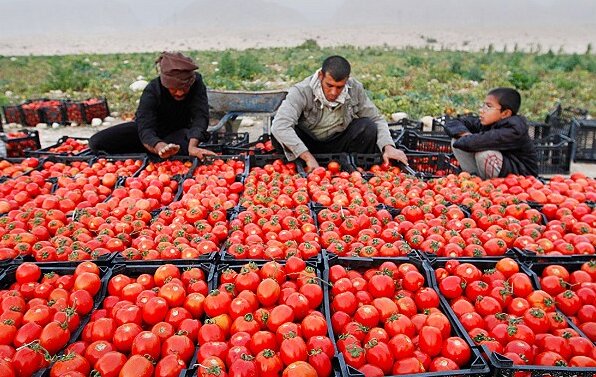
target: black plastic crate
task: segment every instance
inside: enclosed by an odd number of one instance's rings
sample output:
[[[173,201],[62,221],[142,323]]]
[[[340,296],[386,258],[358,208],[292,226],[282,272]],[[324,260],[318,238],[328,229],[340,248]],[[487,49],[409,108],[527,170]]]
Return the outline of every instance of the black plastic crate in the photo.
[[[94,297],[94,304],[91,313],[99,307],[107,289],[108,282],[111,277],[111,269],[106,266],[99,266],[101,282],[101,286],[99,292]],[[40,267],[42,274],[42,278],[45,274],[54,273],[58,274],[61,276],[74,274],[76,266],[47,266],[42,263],[35,263]],[[0,289],[6,289],[17,280],[16,279],[15,275],[18,266],[14,265],[7,268],[0,282]],[[80,317],[80,324],[77,330],[72,332],[66,347],[76,341],[80,336],[86,323],[88,323],[90,317],[90,313]],[[56,353],[58,356],[64,352],[64,348]]]
[[[40,111],[42,116],[43,122],[50,125],[54,123],[63,124],[67,124],[67,116],[66,107],[62,101],[58,101],[60,102],[54,105],[41,107]]]
[[[66,113],[66,118],[67,122],[80,124],[85,123],[84,110],[82,103],[77,101],[65,101],[64,105]]]
[[[451,144],[451,139],[442,131],[427,133],[423,133],[410,129],[406,129],[399,141],[400,146],[408,151],[419,152],[448,153],[452,153]]]
[[[579,120],[575,119],[574,121],[576,125],[575,150],[574,160],[579,161],[587,161],[592,162],[596,161],[596,120],[592,119],[588,120],[584,119]]]
[[[574,141],[570,138],[564,135],[551,135],[549,136],[535,141],[535,145],[537,156],[539,174],[565,174],[569,173],[571,160],[573,155],[574,145]]]
[[[230,161],[229,160],[243,161],[245,166],[244,172],[236,175],[236,181],[242,182],[244,178],[248,175],[249,169],[249,162],[245,155],[233,154],[229,155],[221,155],[213,156],[209,155],[205,156],[202,161],[197,161],[190,172],[187,175],[187,177],[191,177],[195,176],[196,169],[202,165],[208,165],[212,164],[216,160]]]
[[[450,174],[458,174],[462,171],[460,168],[452,163],[452,155],[440,153],[407,152],[405,153],[408,158],[409,167],[418,173],[423,178],[430,178],[441,177]]]
[[[106,162],[116,163],[118,161],[123,161],[130,160],[141,161],[141,165],[130,177],[137,177],[145,167],[148,161],[148,156],[145,154],[116,155],[115,155],[98,155],[91,155],[90,166],[97,162],[101,160],[106,160]],[[121,177],[126,178],[121,172],[117,174]],[[79,154],[79,156],[84,157],[88,155],[85,153],[83,154]]]
[[[97,98],[90,98],[82,102],[83,112],[83,117],[86,123],[91,124],[92,119],[95,118],[103,119],[110,115],[110,113],[106,97],[99,97]]]
[[[1,133],[0,138],[5,144],[7,157],[24,157],[27,150],[37,150],[41,148],[41,145],[38,131],[33,131],[22,129],[24,130],[14,131],[7,133]],[[24,135],[20,134],[24,132]]]
[[[549,126],[549,134],[545,136],[556,135],[564,135],[574,139],[576,130],[573,120],[575,118],[583,119],[587,117],[588,110],[570,107],[563,107],[561,103],[557,103],[553,109],[549,112],[545,118],[546,125]]]
[[[34,168],[22,163],[26,160],[33,160],[27,158],[21,157],[17,157],[13,158],[9,157],[6,158],[0,158],[0,162],[5,161],[13,165],[22,165],[23,168],[24,169],[11,176],[4,175],[0,176],[1,179],[17,178],[23,175],[27,175],[34,170],[38,170],[42,168],[44,159],[37,159],[38,164]]]
[[[246,147],[249,142],[249,133],[245,132],[235,133],[223,133],[215,132],[211,134],[210,139],[206,142],[200,144],[200,148],[213,149],[222,149],[227,147],[230,148],[237,148]]]
[[[556,263],[577,261],[579,262],[588,261],[592,259],[596,258],[596,255],[592,254],[582,254],[560,255],[545,255],[534,252],[534,251],[517,248],[511,249],[514,251],[520,261],[531,263]]]
[[[350,173],[356,170],[352,163],[350,155],[347,153],[331,153],[327,154],[315,154],[313,155],[321,167],[327,167],[329,163],[334,161],[339,163],[341,171]],[[298,159],[294,162],[296,162],[297,168],[300,173],[305,175],[307,174],[305,170],[306,164],[302,159]]]
[[[494,376],[505,377],[514,377],[515,372],[527,372],[534,376],[549,376],[553,377],[582,376],[590,376],[596,373],[596,368],[577,368],[533,365],[514,365],[510,359],[501,354],[489,351],[486,347],[482,346],[483,353],[487,355]],[[479,259],[469,258],[467,259],[458,259],[462,263],[470,263],[483,271],[489,269],[493,269],[495,265],[501,258],[489,258]],[[434,272],[435,268],[444,268],[447,261],[453,258],[438,258],[436,259],[430,259],[425,262],[428,269],[431,270],[430,274],[432,277],[434,286],[438,287]],[[537,289],[535,275],[524,263],[519,263],[519,271],[527,275],[532,283],[534,289]],[[581,331],[575,326],[573,322],[557,309],[557,312],[565,318],[568,327],[576,331],[581,336],[585,337]],[[448,303],[446,298],[441,294],[439,289],[436,288],[442,303],[444,303],[450,313],[451,317],[456,318],[455,313]],[[464,334],[466,341],[474,344],[470,336],[458,320],[457,322]]]
[[[23,124],[24,120],[24,117],[20,106],[18,105],[8,105],[2,107],[6,123],[12,123]]]
[[[242,146],[224,146],[224,153],[228,153],[257,154],[275,154],[276,152],[275,148],[272,144],[272,140],[271,135],[267,134],[262,134],[256,141],[247,143]]]
[[[52,145],[45,148],[40,149],[33,151],[27,151],[26,154],[28,156],[43,156],[54,155],[73,156],[89,154],[90,150],[88,146],[84,149],[78,152],[70,151],[61,152],[52,150],[61,146],[69,139],[73,139],[80,142],[84,144],[88,144],[89,138],[77,137],[63,136],[58,139],[56,143]]]
[[[429,377],[449,376],[476,377],[485,376],[490,373],[490,369],[488,365],[477,348],[469,338],[459,323],[448,308],[448,304],[440,299],[439,304],[439,309],[448,319],[451,325],[453,335],[457,336],[464,340],[470,346],[471,352],[471,358],[466,367],[459,370],[434,372],[418,373],[414,376]],[[323,279],[329,282],[329,267],[338,264],[350,269],[367,269],[380,266],[384,262],[392,262],[399,266],[404,263],[410,263],[416,266],[418,270],[425,278],[425,283],[422,287],[428,287],[434,289],[438,294],[438,289],[433,286],[435,280],[431,276],[432,272],[425,262],[414,253],[407,257],[391,258],[377,258],[373,259],[361,258],[330,258],[328,267],[325,269]],[[338,357],[343,377],[364,377],[363,373],[352,367],[347,365],[342,353],[338,352]],[[328,322],[331,322],[331,304],[329,290],[329,286],[324,287],[326,309],[329,314]],[[336,344],[336,338],[331,325],[329,330],[333,335],[334,344]]]
[[[378,154],[359,154],[355,153],[351,155],[352,165],[357,168],[361,168],[367,171],[371,169],[374,165],[379,165],[383,164],[383,159],[382,155]],[[406,174],[414,175],[417,173],[409,166],[393,160],[390,160],[391,165],[398,167]]]

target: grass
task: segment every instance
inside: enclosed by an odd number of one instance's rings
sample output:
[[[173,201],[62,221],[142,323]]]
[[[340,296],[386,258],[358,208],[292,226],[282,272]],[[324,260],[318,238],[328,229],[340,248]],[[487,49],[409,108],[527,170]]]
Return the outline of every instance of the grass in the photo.
[[[352,64],[354,77],[364,84],[374,102],[387,117],[393,112],[404,111],[412,118],[454,112],[459,113],[475,111],[489,89],[499,86],[513,86],[520,90],[523,98],[522,113],[531,119],[541,120],[558,100],[565,105],[593,110],[595,106],[596,59],[589,45],[585,54],[567,54],[548,52],[521,53],[515,47],[512,52],[496,52],[492,46],[481,52],[440,51],[428,48],[421,49],[367,48],[346,47],[320,48],[315,41],[309,40],[298,47],[284,48],[214,51],[194,51],[187,53],[196,60],[208,87],[216,89],[241,90],[261,90],[284,89],[312,74],[326,56],[337,54],[345,56]],[[141,93],[132,92],[128,87],[139,75],[149,80],[157,75],[154,63],[157,53],[137,53],[129,54],[9,57],[0,57],[0,105],[17,104],[26,99],[44,97],[55,97],[81,99],[93,96],[107,96],[111,110],[123,113],[134,113]]]

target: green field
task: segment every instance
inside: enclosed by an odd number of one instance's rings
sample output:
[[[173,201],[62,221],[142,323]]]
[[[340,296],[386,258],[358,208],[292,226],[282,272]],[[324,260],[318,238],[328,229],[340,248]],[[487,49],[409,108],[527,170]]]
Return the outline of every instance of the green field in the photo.
[[[348,57],[353,67],[353,76],[360,80],[369,91],[371,98],[386,116],[402,110],[415,119],[427,115],[437,115],[453,111],[459,113],[476,111],[486,92],[491,88],[499,86],[513,86],[520,90],[523,98],[522,113],[532,120],[541,120],[557,101],[561,101],[566,106],[585,108],[593,112],[596,104],[596,58],[589,45],[585,54],[567,54],[548,52],[525,53],[487,49],[481,52],[438,51],[429,49],[357,48],[353,47],[321,48],[313,41],[307,41],[299,47],[216,51],[194,51],[187,53],[195,58],[208,88],[236,90],[266,90],[287,88],[314,72],[327,55],[338,54]],[[51,97],[66,97],[81,99],[93,96],[106,96],[111,110],[123,113],[134,112],[141,93],[131,91],[128,86],[140,76],[150,79],[156,76],[154,63],[157,53],[131,54],[9,57],[0,57],[0,105],[17,104],[28,98]]]

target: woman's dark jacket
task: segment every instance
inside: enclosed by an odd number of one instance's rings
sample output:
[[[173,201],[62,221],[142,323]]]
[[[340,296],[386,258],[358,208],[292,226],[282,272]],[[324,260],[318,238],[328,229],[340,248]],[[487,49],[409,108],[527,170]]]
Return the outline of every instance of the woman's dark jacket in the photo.
[[[153,147],[165,136],[177,130],[189,129],[186,137],[206,141],[210,138],[206,130],[209,124],[209,111],[207,93],[201,75],[196,72],[196,79],[186,97],[180,101],[175,100],[168,91],[161,83],[159,77],[152,80],[147,86],[142,94],[136,114],[136,122],[138,126],[139,136],[142,143]]]
[[[503,156],[503,165],[499,176],[504,177],[510,174],[538,176],[537,155],[534,142],[528,134],[528,126],[524,118],[516,115],[504,119],[489,126],[483,126],[478,117],[465,117],[449,120],[445,125],[445,130],[448,135],[457,138],[462,132],[469,132],[473,134],[459,138],[454,142],[453,147],[469,152],[478,152],[488,150],[496,150],[501,152]]]

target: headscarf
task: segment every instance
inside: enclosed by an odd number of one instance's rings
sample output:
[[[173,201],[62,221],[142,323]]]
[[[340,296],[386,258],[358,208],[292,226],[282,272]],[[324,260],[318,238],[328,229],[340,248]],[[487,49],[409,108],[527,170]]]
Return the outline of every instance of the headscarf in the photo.
[[[179,52],[162,52],[156,61],[156,64],[159,64],[160,78],[162,85],[171,89],[188,89],[195,82],[195,74],[194,72],[198,67],[191,58],[188,57]]]

